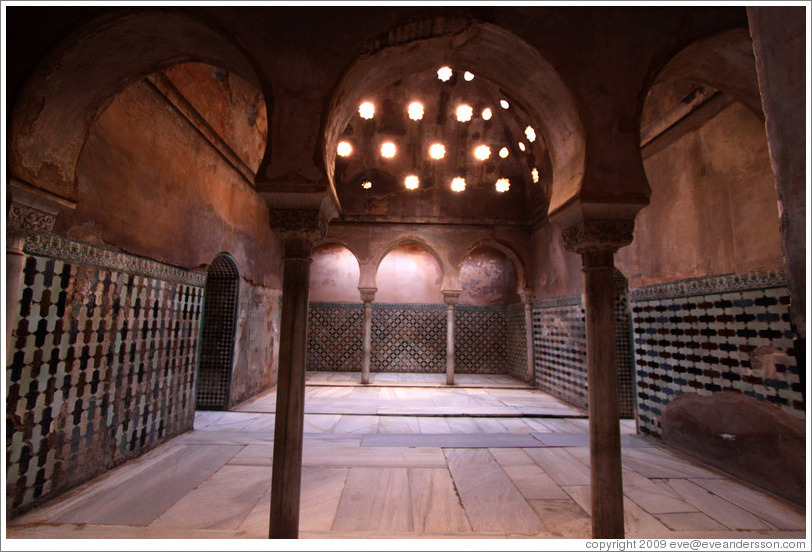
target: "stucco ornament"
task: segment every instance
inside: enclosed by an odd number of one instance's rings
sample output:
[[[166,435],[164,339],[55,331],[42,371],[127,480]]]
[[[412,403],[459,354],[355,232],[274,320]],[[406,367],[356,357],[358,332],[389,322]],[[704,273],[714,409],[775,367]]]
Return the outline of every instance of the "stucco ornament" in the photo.
[[[323,238],[326,233],[327,226],[326,219],[320,209],[271,209],[269,213],[270,215],[270,227],[284,239],[294,238],[303,239],[314,242]]]
[[[615,252],[620,248],[630,244],[633,240],[634,224],[634,219],[597,219],[595,220],[583,220],[562,230],[562,235],[565,247],[569,250],[579,254],[590,251],[610,251]]]
[[[7,219],[8,228],[35,231],[51,232],[56,219],[55,215],[18,203],[12,203],[8,211]]]

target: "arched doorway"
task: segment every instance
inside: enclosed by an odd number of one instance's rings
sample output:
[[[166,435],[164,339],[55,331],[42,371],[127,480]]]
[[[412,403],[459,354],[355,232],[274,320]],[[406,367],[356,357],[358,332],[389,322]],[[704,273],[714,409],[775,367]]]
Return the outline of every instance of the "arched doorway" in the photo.
[[[196,408],[206,410],[227,410],[230,405],[230,392],[238,307],[239,289],[239,273],[236,264],[228,254],[220,253],[213,261],[207,270],[204,294],[204,303],[199,365],[196,392]]]

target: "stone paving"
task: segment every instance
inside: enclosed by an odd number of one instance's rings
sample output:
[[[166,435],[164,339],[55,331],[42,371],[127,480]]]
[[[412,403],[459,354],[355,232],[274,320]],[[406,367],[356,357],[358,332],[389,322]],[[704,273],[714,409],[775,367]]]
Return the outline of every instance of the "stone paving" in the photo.
[[[588,538],[590,534],[590,473],[586,414],[512,378],[492,376],[469,376],[450,388],[437,381],[387,374],[364,387],[357,383],[358,374],[327,375],[309,374],[306,398],[300,526],[301,538]],[[193,430],[7,523],[7,538],[265,538],[268,530],[275,394],[272,390],[228,412],[197,412]],[[634,420],[622,420],[626,537],[693,538],[805,538],[805,511],[749,487],[636,435]]]

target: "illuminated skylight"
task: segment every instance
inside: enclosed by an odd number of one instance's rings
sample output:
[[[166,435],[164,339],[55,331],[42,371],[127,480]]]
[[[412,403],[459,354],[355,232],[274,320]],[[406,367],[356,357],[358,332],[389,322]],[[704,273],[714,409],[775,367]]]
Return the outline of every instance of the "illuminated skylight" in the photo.
[[[456,192],[461,192],[465,190],[466,184],[464,177],[455,177],[451,183],[451,189]]]
[[[539,173],[537,169],[537,168],[534,167],[531,172],[532,179],[534,183],[538,183],[539,179]]]
[[[409,175],[405,177],[404,184],[407,189],[412,190],[419,188],[419,178],[415,175]]]
[[[408,114],[410,119],[417,121],[422,119],[424,112],[424,108],[421,102],[412,102],[408,107]]]
[[[429,150],[429,154],[432,159],[442,159],[445,154],[445,146],[439,143],[435,143],[430,146]]]
[[[501,101],[500,99],[500,104],[503,109],[508,109],[509,107],[509,102],[506,100],[502,99]]]
[[[521,151],[523,152],[527,149],[526,148],[523,142],[518,142],[518,146]]]
[[[491,151],[489,147],[485,145],[481,145],[476,147],[474,151],[474,155],[477,159],[481,160],[485,160],[490,157]]]
[[[364,180],[361,185],[363,189],[371,189],[372,185],[372,182],[368,180]]]
[[[375,106],[370,102],[363,102],[359,107],[359,113],[362,118],[367,119],[373,119],[375,111]]]
[[[504,147],[499,150],[499,154],[500,158],[507,158],[509,155],[509,151],[507,147]]]
[[[472,107],[466,104],[462,104],[457,107],[456,113],[456,117],[459,122],[467,122],[471,120],[473,112]]]
[[[491,119],[492,115],[492,110],[489,108],[484,108],[482,112],[482,118],[487,121]]]
[[[524,131],[527,138],[530,143],[534,142],[536,138],[536,134],[534,130],[531,126],[528,125]]]
[[[380,151],[382,157],[387,158],[393,158],[396,154],[397,149],[394,143],[390,142],[384,142],[381,146]]]
[[[452,69],[448,66],[444,66],[437,71],[438,79],[446,83],[451,77],[453,73]]]
[[[464,74],[464,79],[467,81],[472,81],[474,78],[474,74],[469,71],[466,71]]]
[[[337,150],[337,154],[342,157],[350,156],[353,150],[352,146],[349,142],[345,141],[338,142]]]
[[[510,183],[509,179],[505,178],[501,178],[496,181],[495,185],[496,191],[502,193],[508,191],[510,187]]]

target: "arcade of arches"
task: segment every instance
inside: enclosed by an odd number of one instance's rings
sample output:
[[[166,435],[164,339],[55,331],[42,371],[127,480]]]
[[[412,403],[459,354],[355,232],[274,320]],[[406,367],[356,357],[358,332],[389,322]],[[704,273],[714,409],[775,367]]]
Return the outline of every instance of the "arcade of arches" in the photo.
[[[592,537],[624,536],[621,422],[646,444],[676,451],[797,508],[805,508],[806,289],[804,95],[804,7],[250,7],[119,8],[3,6],[9,46],[6,184],[6,502],[9,521],[29,513],[113,468],[130,463],[193,429],[201,410],[231,410],[272,391],[276,394],[269,500],[271,538],[298,536],[306,379],[336,377],[364,389],[403,374],[458,390],[473,376],[498,378],[588,414]]]

